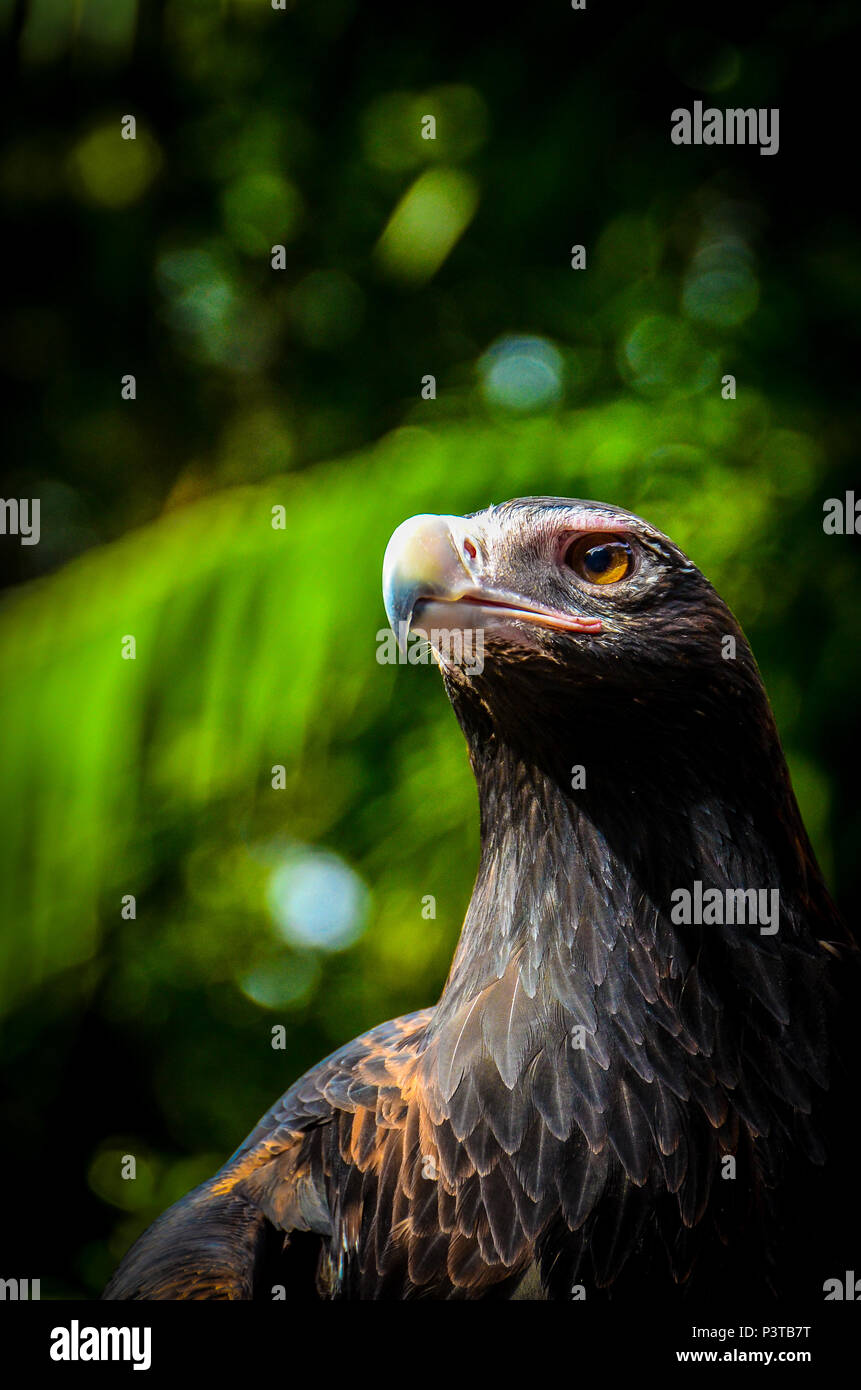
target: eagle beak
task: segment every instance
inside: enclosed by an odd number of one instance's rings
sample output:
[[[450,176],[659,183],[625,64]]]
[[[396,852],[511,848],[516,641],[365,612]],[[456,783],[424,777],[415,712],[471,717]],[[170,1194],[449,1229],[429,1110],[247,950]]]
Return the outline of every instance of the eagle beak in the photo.
[[[566,632],[593,633],[601,632],[601,619],[549,608],[487,582],[487,565],[477,520],[448,515],[421,514],[407,520],[396,529],[387,546],[383,566],[383,598],[390,625],[403,651],[411,631],[420,631],[427,637],[432,629],[469,629],[512,633],[512,623],[527,623]]]
[[[467,521],[457,516],[422,514],[406,520],[394,532],[388,544],[383,561],[383,595],[385,608],[392,629],[403,649],[413,623],[416,604],[420,601],[454,602],[475,587],[475,579],[467,564],[479,554],[477,541],[470,535]]]

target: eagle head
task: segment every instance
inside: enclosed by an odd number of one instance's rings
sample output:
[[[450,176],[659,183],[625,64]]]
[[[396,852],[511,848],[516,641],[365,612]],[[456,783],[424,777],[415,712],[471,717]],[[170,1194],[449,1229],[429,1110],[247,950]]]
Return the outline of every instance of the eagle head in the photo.
[[[384,561],[384,597],[389,620],[401,643],[414,633],[429,640],[470,743],[479,741],[482,722],[506,740],[569,744],[572,718],[615,747],[633,753],[656,735],[668,735],[674,752],[686,742],[695,764],[708,725],[734,746],[740,726],[766,732],[765,745],[775,736],[768,704],[750,647],[729,608],[685,553],[667,536],[633,513],[603,502],[525,497],[465,516],[419,515],[404,522],[391,537]]]

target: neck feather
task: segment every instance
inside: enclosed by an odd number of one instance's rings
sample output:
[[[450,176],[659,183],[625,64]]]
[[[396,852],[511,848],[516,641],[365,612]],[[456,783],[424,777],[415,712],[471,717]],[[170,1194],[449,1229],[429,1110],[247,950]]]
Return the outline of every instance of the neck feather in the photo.
[[[619,938],[648,944],[652,969],[662,974],[695,955],[700,962],[736,943],[739,934],[757,934],[755,945],[778,953],[786,943],[811,944],[817,935],[835,935],[834,913],[800,819],[771,714],[764,700],[760,720],[731,730],[724,746],[700,735],[698,744],[665,737],[663,728],[628,726],[623,737],[585,721],[583,734],[572,736],[569,726],[545,729],[539,739],[512,739],[454,703],[466,731],[479,795],[481,826],[481,857],[475,886],[438,1014],[443,1019],[503,975],[514,960],[530,996],[542,971],[559,950],[571,969],[600,977]],[[765,937],[754,924],[677,924],[672,921],[676,890],[695,892],[697,882],[705,889],[779,892],[779,931]]]

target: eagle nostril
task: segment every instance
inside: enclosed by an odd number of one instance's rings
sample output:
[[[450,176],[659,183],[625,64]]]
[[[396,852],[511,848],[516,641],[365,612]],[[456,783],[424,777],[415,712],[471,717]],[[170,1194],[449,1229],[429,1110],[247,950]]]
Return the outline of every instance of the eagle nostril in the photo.
[[[468,538],[463,541],[463,550],[470,560],[475,560],[477,556],[477,549],[474,543]]]

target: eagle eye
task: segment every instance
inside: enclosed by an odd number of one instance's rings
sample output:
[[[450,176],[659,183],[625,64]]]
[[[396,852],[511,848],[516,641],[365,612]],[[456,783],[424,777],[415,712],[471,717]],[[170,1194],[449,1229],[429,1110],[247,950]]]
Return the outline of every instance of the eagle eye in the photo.
[[[627,541],[615,537],[597,538],[592,536],[578,538],[568,549],[565,555],[565,563],[582,579],[591,584],[606,585],[617,583],[629,575],[633,567],[633,552]]]

